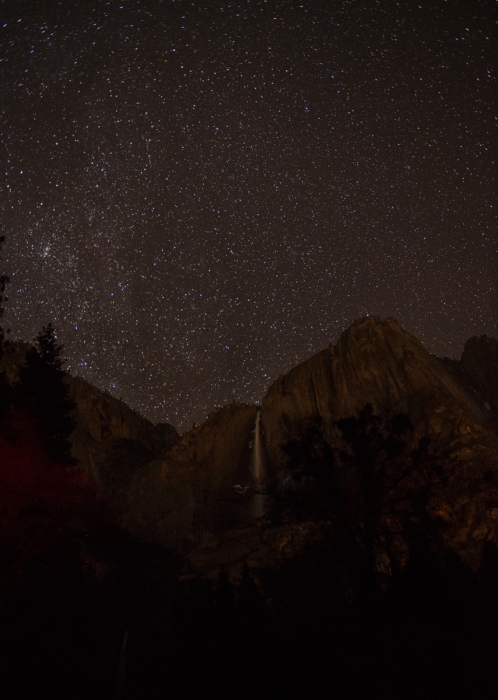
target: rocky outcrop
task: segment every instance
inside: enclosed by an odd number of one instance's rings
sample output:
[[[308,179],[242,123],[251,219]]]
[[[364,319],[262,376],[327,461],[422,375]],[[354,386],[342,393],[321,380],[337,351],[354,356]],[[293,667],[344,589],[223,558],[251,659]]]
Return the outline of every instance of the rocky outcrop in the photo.
[[[300,436],[304,425],[318,418],[326,441],[332,446],[341,447],[337,421],[356,414],[367,404],[372,404],[374,413],[388,417],[401,413],[408,416],[414,429],[412,446],[416,446],[424,438],[430,442],[431,459],[438,460],[444,473],[445,488],[438,490],[438,501],[432,502],[432,509],[449,510],[445,517],[453,524],[447,528],[447,541],[453,543],[462,555],[475,563],[482,543],[485,539],[497,540],[498,439],[487,423],[487,409],[477,395],[472,396],[452,373],[448,372],[437,358],[431,356],[415,338],[400,328],[396,321],[367,317],[357,321],[341,335],[336,346],[330,346],[281,377],[271,386],[262,404],[261,419],[268,464],[272,467],[276,482],[286,479],[287,456],[281,447]],[[473,368],[476,377],[481,363],[471,364],[468,346],[465,366]],[[481,369],[483,389],[485,371],[491,382],[493,369]]]
[[[262,403],[261,418],[268,480],[274,493],[289,476],[287,468],[288,456],[281,447],[300,436],[304,424],[318,418],[326,441],[334,448],[344,447],[336,421],[358,414],[369,402],[374,412],[383,416],[406,414],[414,428],[413,448],[425,437],[431,443],[431,458],[444,466],[446,484],[431,503],[432,510],[442,512],[447,521],[446,540],[474,567],[478,561],[480,548],[486,539],[496,540],[498,511],[495,507],[498,443],[486,420],[488,411],[479,396],[469,394],[465,386],[418,342],[392,319],[385,320],[369,317],[357,321],[341,336],[336,346],[330,346],[281,377],[272,385]],[[272,522],[271,517],[251,521],[248,499],[237,501],[233,486],[248,479],[249,443],[256,413],[255,406],[227,406],[175,443],[162,461],[149,465],[135,475],[129,503],[142,535],[174,546],[190,544],[191,571],[216,572],[221,566],[238,568],[242,560],[249,561],[255,568],[277,566],[287,557],[297,555],[307,543],[329,532],[330,525],[310,522]]]
[[[441,364],[467,393],[470,398],[479,404],[487,421],[494,429],[498,429],[498,340],[484,335],[479,337],[472,337],[466,342],[462,356],[460,360],[445,358],[440,359]]]
[[[249,479],[252,437],[257,411],[256,407],[244,404],[231,404],[211,414],[203,424],[185,434],[171,446],[162,459],[153,461],[132,475],[130,481],[121,491],[120,510],[125,524],[142,537],[184,550],[202,542],[210,541],[220,533],[250,518],[250,500],[241,485]]]
[[[462,367],[470,379],[473,385],[479,394],[490,406],[490,410],[498,412],[498,340],[484,336],[470,338],[465,345],[461,360]]]
[[[270,388],[262,404],[262,422],[267,452],[272,463],[279,463],[282,459],[280,447],[295,435],[297,426],[304,420],[320,416],[328,436],[332,441],[334,434],[334,422],[355,414],[369,402],[378,414],[404,413],[408,415],[418,435],[427,434],[446,446],[450,452],[460,444],[464,435],[481,434],[485,412],[478,402],[469,397],[449,373],[443,370],[439,361],[428,353],[418,340],[402,329],[394,319],[380,320],[374,317],[367,317],[357,321],[342,334],[336,346],[330,346],[281,377]]]
[[[127,481],[129,477],[128,472],[135,470],[166,450],[179,436],[174,427],[168,424],[154,425],[134,411],[121,401],[99,390],[80,378],[75,378],[68,375],[67,379],[71,396],[76,405],[76,426],[71,436],[73,456],[77,459],[87,474],[110,490],[114,489],[121,481]]]
[[[3,348],[3,352],[0,358],[0,371],[5,372],[8,380],[11,384],[16,383],[19,377],[20,370],[26,359],[26,354],[31,346],[27,343],[19,342],[5,341]]]

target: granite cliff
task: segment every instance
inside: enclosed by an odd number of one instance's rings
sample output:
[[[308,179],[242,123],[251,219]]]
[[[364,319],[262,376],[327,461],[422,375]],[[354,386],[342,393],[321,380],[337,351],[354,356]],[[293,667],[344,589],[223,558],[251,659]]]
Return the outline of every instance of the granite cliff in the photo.
[[[256,407],[234,403],[212,413],[204,423],[185,434],[171,445],[160,459],[156,459],[139,470],[135,470],[127,483],[122,485],[120,506],[123,522],[139,535],[167,546],[190,550],[194,545],[211,540],[215,534],[248,520],[247,502],[239,492],[240,483],[248,479],[251,451],[250,444],[256,416]]]
[[[479,404],[489,424],[496,430],[498,429],[498,340],[485,336],[471,337],[466,343],[460,360],[445,358],[440,359],[441,364],[455,380],[466,392],[469,397]]]
[[[162,452],[178,438],[178,433],[172,426],[166,423],[155,425],[128,407],[125,403],[94,387],[81,378],[74,378],[68,375],[67,379],[71,396],[76,404],[76,426],[71,438],[74,456],[84,468],[85,472],[108,487],[124,478],[127,471],[132,471],[149,461],[156,455]]]
[[[409,417],[418,435],[427,434],[452,453],[462,445],[462,435],[482,436],[488,413],[479,397],[469,395],[455,377],[442,369],[440,362],[426,351],[418,340],[405,331],[392,318],[382,321],[374,317],[368,317],[357,321],[341,335],[336,346],[330,346],[281,377],[271,386],[263,402],[262,419],[270,462],[277,463],[283,459],[278,449],[295,434],[296,426],[304,419],[318,416],[322,418],[328,436],[332,441],[335,421],[357,413],[366,404],[370,403],[376,413],[404,413]]]
[[[413,429],[410,444],[412,449],[422,441],[430,445],[430,459],[440,463],[444,488],[435,489],[428,505],[433,517],[446,520],[444,540],[476,567],[483,542],[489,539],[497,542],[498,506],[498,440],[490,418],[496,399],[493,382],[497,380],[496,342],[489,339],[471,339],[467,344],[461,361],[451,363],[451,373],[445,367],[449,364],[430,355],[416,339],[402,329],[393,319],[381,320],[371,316],[357,321],[341,335],[336,346],[330,346],[281,377],[271,386],[262,404],[261,420],[267,461],[277,486],[289,477],[287,470],[288,456],[282,448],[302,433],[303,427],[318,420],[324,441],[337,450],[344,446],[337,422],[356,415],[369,403],[376,415],[387,417],[402,414],[408,417]]]

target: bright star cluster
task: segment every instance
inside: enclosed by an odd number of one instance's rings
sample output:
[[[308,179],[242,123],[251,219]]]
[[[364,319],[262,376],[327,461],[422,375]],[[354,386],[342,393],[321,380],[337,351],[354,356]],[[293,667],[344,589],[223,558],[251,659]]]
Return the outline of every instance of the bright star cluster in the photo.
[[[497,335],[496,136],[496,16],[492,0],[412,2],[336,0],[202,2],[181,0],[5,0],[0,9],[1,144],[3,266],[11,279],[5,320],[14,337],[30,341],[42,326],[52,320],[65,347],[69,370],[124,400],[153,421],[170,421],[182,430],[232,399],[253,402],[261,399],[273,379],[331,342],[356,318],[368,314],[394,317],[434,353],[459,356],[464,340],[475,334]]]

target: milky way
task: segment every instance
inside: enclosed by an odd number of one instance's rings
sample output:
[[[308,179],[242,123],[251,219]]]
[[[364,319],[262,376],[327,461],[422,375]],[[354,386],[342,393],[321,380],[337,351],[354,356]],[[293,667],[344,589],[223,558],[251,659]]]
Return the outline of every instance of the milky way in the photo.
[[[277,376],[334,340],[355,318],[368,314],[394,317],[434,353],[458,356],[466,338],[476,334],[496,335],[498,319],[495,156],[496,58],[495,10],[493,1],[411,2],[221,2],[145,1],[29,2],[6,0],[1,7],[1,94],[3,266],[11,278],[5,322],[17,338],[28,340],[52,320],[65,347],[69,371],[120,397],[153,421],[167,420],[184,430],[217,406],[234,400],[258,401]]]

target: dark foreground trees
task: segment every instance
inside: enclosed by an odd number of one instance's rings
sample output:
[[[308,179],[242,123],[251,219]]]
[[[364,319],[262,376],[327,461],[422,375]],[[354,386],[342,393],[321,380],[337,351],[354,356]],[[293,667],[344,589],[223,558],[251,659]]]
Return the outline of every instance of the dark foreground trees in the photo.
[[[420,547],[393,585],[373,596],[361,595],[350,601],[340,597],[333,588],[326,592],[321,577],[332,563],[323,559],[324,551],[318,548],[260,575],[258,583],[247,567],[228,576],[222,570],[217,583],[201,578],[179,581],[170,615],[153,629],[130,628],[126,677],[122,697],[131,698],[195,697],[210,694],[220,699],[265,697],[329,697],[344,700],[382,697],[388,700],[450,697],[459,700],[495,697],[497,676],[494,660],[498,648],[493,626],[497,618],[492,588],[497,582],[498,559],[494,550],[486,554],[492,573],[483,579],[469,571],[457,558],[449,558],[443,565],[428,548]],[[490,636],[483,631],[486,627],[494,633]]]
[[[69,437],[74,427],[74,403],[70,398],[63,368],[64,364],[62,357],[63,346],[57,343],[53,326],[50,322],[36,337],[36,347],[28,349],[25,365],[21,368],[19,382],[14,391],[14,403],[17,411],[26,413],[36,422],[44,446],[48,453],[54,460],[67,463],[71,462]]]
[[[46,697],[62,700],[105,700],[116,697],[119,681],[120,657],[125,632],[130,629],[134,643],[164,619],[182,559],[157,546],[138,541],[113,523],[111,514],[95,486],[88,483],[75,468],[54,460],[47,452],[39,437],[35,421],[24,420],[22,438],[11,440],[0,434],[0,685],[2,699],[11,700]]]
[[[286,477],[275,490],[272,511],[266,514],[269,538],[272,526],[286,536],[306,530],[312,535],[262,570],[251,571],[247,566],[229,574],[222,568],[216,583],[202,577],[180,581],[172,609],[163,626],[131,643],[127,698],[149,697],[180,697],[211,693],[218,698],[295,697],[354,699],[380,697],[390,700],[451,697],[455,700],[497,697],[498,613],[495,591],[498,580],[498,553],[493,544],[486,545],[481,570],[473,573],[451,550],[444,548],[441,527],[427,514],[435,500],[442,502],[447,479],[453,478],[427,440],[414,442],[412,426],[405,415],[381,418],[368,405],[358,415],[336,423],[343,441],[342,448],[332,449],[318,420],[309,422],[285,450],[289,460]]]
[[[375,414],[369,403],[357,415],[337,421],[334,425],[336,435],[334,448],[325,436],[322,422],[319,417],[306,421],[295,438],[282,447],[288,458],[286,469],[289,474],[275,492],[281,508],[287,505],[298,520],[327,521],[332,524],[350,560],[372,572],[380,564],[394,576],[404,564],[421,536],[435,538],[443,525],[429,515],[436,501],[442,507],[446,497],[445,487],[451,477],[440,454],[426,437],[414,441],[414,430],[407,415],[401,414],[384,417]]]
[[[5,294],[8,281],[8,276],[0,272],[0,362],[1,362],[4,354],[5,334],[5,330],[3,326],[4,302],[6,299]],[[9,409],[10,403],[10,386],[6,376],[5,372],[0,369],[0,422]],[[0,236],[0,254],[2,245],[5,240],[3,236]]]

